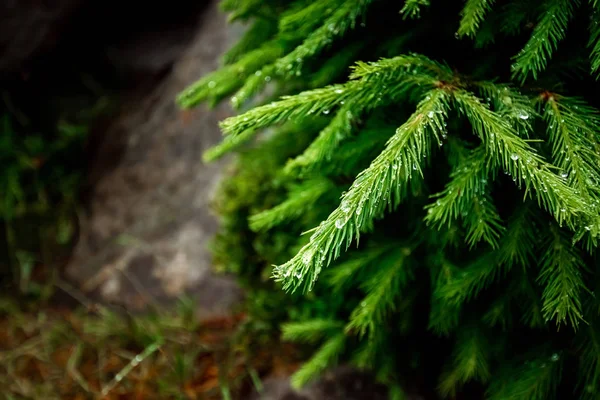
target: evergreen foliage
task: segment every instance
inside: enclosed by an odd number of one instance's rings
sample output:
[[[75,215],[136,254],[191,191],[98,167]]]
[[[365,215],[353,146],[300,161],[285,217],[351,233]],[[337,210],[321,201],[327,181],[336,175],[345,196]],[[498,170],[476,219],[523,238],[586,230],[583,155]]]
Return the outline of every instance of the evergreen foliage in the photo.
[[[224,223],[213,247],[217,265],[240,276],[257,300],[256,314],[273,325],[282,323],[283,339],[311,345],[314,352],[292,379],[296,386],[304,385],[340,361],[370,370],[390,388],[390,397],[401,399],[406,391],[432,389],[439,398],[542,399],[575,398],[594,399],[600,396],[600,324],[598,238],[600,231],[600,117],[596,92],[600,59],[599,2],[592,0],[482,0],[452,1],[325,0],[321,1],[227,0],[221,3],[231,17],[251,24],[244,37],[224,56],[223,66],[183,91],[177,99],[182,108],[195,107],[204,100],[213,105],[227,97],[240,113],[221,122],[224,141],[204,154],[208,162],[235,151],[238,155],[215,203]]]

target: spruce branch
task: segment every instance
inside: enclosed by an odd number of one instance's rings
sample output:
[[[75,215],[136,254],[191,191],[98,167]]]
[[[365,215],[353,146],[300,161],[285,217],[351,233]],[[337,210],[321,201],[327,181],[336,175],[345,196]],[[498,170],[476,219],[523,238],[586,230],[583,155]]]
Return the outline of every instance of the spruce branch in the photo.
[[[406,79],[406,75],[423,75],[424,83],[431,84],[431,80],[426,77],[434,78],[436,85],[438,81],[450,81],[454,80],[454,75],[451,69],[446,65],[419,54],[412,53],[391,58],[386,58],[371,62],[364,62],[360,61],[351,67],[350,79],[362,79],[366,82],[375,82],[383,80],[389,81],[398,80],[402,78]],[[420,81],[414,81],[419,85]]]
[[[400,294],[402,289],[412,277],[412,273],[408,260],[411,252],[411,248],[398,246],[378,260],[376,272],[361,286],[366,295],[350,315],[349,322],[346,328],[346,332],[355,332],[361,337],[368,333],[371,338],[384,323],[386,315],[390,312],[395,310],[395,298]]]
[[[357,66],[357,73],[352,80],[344,84],[331,85],[324,88],[305,91],[293,96],[283,96],[279,101],[253,108],[246,113],[228,118],[220,123],[222,130],[226,137],[223,142],[207,151],[205,155],[205,160],[213,160],[220,157],[251,139],[257,130],[279,123],[290,120],[303,120],[314,114],[329,114],[333,108],[348,104],[363,104],[363,111],[366,112],[406,96],[410,93],[418,93],[436,86],[438,82],[436,78],[424,73],[413,74],[432,68],[438,65],[423,57],[408,56],[395,58],[393,63],[362,65]],[[383,97],[382,92],[384,88],[387,96]],[[420,64],[413,65],[413,61]]]
[[[460,37],[467,36],[474,37],[485,17],[486,13],[490,11],[495,0],[467,0],[467,1],[461,13],[461,18],[459,28],[457,33]]]
[[[372,333],[367,340],[360,340],[361,345],[359,347],[354,353],[352,359],[354,365],[360,369],[366,369],[373,368],[374,365],[377,365],[378,358],[381,354],[381,350],[386,348],[389,343],[387,339],[387,332],[383,329],[379,329],[372,332]]]
[[[245,54],[258,48],[264,43],[270,40],[277,33],[277,24],[272,20],[264,18],[257,18],[250,28],[245,32],[241,39],[224,54],[222,58],[224,64],[229,65],[239,61]]]
[[[485,384],[491,377],[489,361],[490,361],[490,356],[489,352],[490,346],[484,334],[479,327],[473,325],[463,327],[458,335],[457,340],[454,346],[451,366],[447,370],[442,376],[438,389],[440,393],[443,397],[455,397],[457,389],[473,379]]]
[[[512,297],[507,292],[494,301],[487,312],[483,316],[482,321],[491,327],[495,327],[499,326],[504,332],[513,324],[512,301]]]
[[[537,359],[527,362],[521,366],[512,366],[501,370],[494,376],[487,391],[487,398],[491,400],[545,400],[554,398],[562,373],[562,361],[558,355],[553,354],[552,356],[542,359]]]
[[[493,248],[497,248],[499,238],[504,228],[499,215],[489,193],[488,176],[494,174],[494,170],[488,168],[487,155],[485,146],[480,146],[474,150],[454,168],[450,176],[450,181],[442,192],[430,196],[437,200],[433,203],[426,206],[427,214],[424,221],[436,225],[449,224],[453,221],[462,218],[467,230],[466,242],[472,247],[483,239]]]
[[[314,114],[327,114],[342,102],[348,101],[352,96],[360,92],[360,84],[357,80],[343,84],[331,85],[323,88],[306,91],[293,96],[283,96],[279,101],[264,105],[255,107],[243,114],[230,117],[219,123],[224,134],[234,136],[246,131],[255,131],[284,121],[296,119],[300,120]]]
[[[496,262],[505,265],[509,268],[516,266],[527,267],[533,255],[533,250],[537,241],[538,235],[538,217],[535,213],[532,201],[526,201],[517,207],[511,216],[508,221],[508,228],[503,236],[501,244],[496,252]]]
[[[519,135],[527,138],[532,130],[532,123],[539,115],[535,109],[530,98],[524,95],[511,85],[505,84],[501,84],[488,81],[476,82],[476,87],[486,101],[498,115],[509,121]]]
[[[328,18],[324,20],[322,26],[311,32],[301,44],[289,53],[276,61],[277,72],[282,75],[300,75],[302,63],[308,58],[318,53],[327,47],[336,39],[343,36],[350,30],[354,29],[357,19],[365,13],[373,0],[347,0],[338,6],[334,13]]]
[[[354,252],[348,258],[341,262],[336,263],[333,267],[324,273],[326,275],[324,281],[327,286],[331,287],[334,292],[341,292],[347,289],[354,282],[363,280],[366,269],[377,263],[382,256],[397,246],[397,243],[392,242],[388,244],[384,243],[378,243],[378,245]]]
[[[500,243],[496,250],[485,253],[473,261],[466,267],[461,269],[454,267],[447,275],[447,279],[438,282],[435,286],[434,295],[442,301],[459,305],[474,298],[480,292],[501,277],[506,275],[515,264],[526,267],[530,259],[530,254],[535,242],[535,230],[531,223],[531,217],[528,204],[517,209],[509,221],[508,227],[502,238]]]
[[[344,333],[338,333],[338,334],[327,340],[314,354],[311,359],[304,363],[299,370],[294,373],[291,378],[292,387],[299,389],[323,373],[328,368],[334,365],[337,361],[339,357],[344,350],[346,343],[346,337]]]
[[[306,321],[286,323],[282,325],[282,339],[286,341],[305,343],[314,343],[327,338],[332,333],[338,333],[343,327],[343,323],[339,321],[331,319],[311,319]]]
[[[356,63],[348,83],[332,85],[322,88],[305,91],[293,96],[282,96],[279,101],[254,108],[243,114],[227,118],[219,124],[226,135],[236,135],[248,130],[257,130],[286,120],[306,118],[315,114],[329,114],[333,108],[348,103],[365,104],[365,110],[370,110],[404,96],[409,92],[417,88],[422,91],[435,87],[438,82],[437,77],[432,76],[434,71],[448,74],[446,68],[422,56],[401,56],[393,59],[370,63]],[[385,99],[381,96],[384,88],[387,95]]]
[[[355,124],[360,115],[361,108],[354,104],[354,102],[348,102],[341,107],[329,125],[321,131],[319,135],[303,153],[295,158],[289,161],[285,167],[286,174],[298,174],[298,171],[316,170],[325,162],[329,162],[339,147],[341,142],[351,135]]]
[[[547,8],[541,17],[533,32],[531,37],[525,46],[514,58],[514,63],[512,67],[513,73],[513,78],[519,78],[523,83],[530,74],[536,80],[539,73],[544,70],[553,52],[558,48],[558,43],[565,38],[567,26],[574,13],[575,9],[579,4],[579,0],[549,0]]]
[[[310,238],[309,243],[304,246],[294,258],[274,269],[274,278],[283,283],[284,289],[293,291],[302,286],[306,289],[311,289],[323,266],[327,267],[331,262],[339,257],[343,247],[348,248],[354,238],[358,240],[361,228],[368,225],[382,214],[387,206],[396,207],[406,195],[407,185],[414,176],[421,175],[423,162],[430,150],[431,140],[438,142],[444,129],[444,121],[447,115],[449,96],[443,89],[434,89],[419,104],[415,113],[393,135],[380,155],[376,157],[368,168],[361,172],[343,197],[340,206],[330,214],[327,220],[323,221]]]
[[[444,301],[432,291],[430,302],[431,306],[429,314],[429,318],[428,329],[441,336],[448,336],[458,327],[462,310],[461,306],[456,303]],[[457,272],[458,268],[444,257],[443,253],[437,248],[438,253],[434,258],[431,263],[434,267],[432,271],[432,287],[442,287],[449,282]]]
[[[279,32],[282,37],[287,38],[294,38],[299,37],[304,38],[309,35],[322,24],[325,19],[329,17],[340,7],[344,5],[344,0],[324,0],[315,2],[303,2],[292,8],[283,14],[279,20]]]
[[[441,336],[448,336],[458,328],[462,309],[458,304],[450,304],[440,300],[441,299],[434,298],[431,302],[431,307],[429,317],[428,329]]]
[[[470,121],[474,131],[488,147],[490,159],[510,175],[519,187],[525,186],[525,197],[531,196],[534,190],[537,195],[538,204],[551,213],[560,224],[566,223],[570,227],[574,229],[584,218],[589,217],[590,210],[585,200],[570,187],[557,175],[552,172],[553,166],[544,160],[525,140],[520,137],[512,126],[498,114],[492,111],[475,96],[463,89],[453,90],[453,96],[460,112],[464,114]],[[522,117],[529,118],[529,114]]]
[[[274,64],[267,64],[246,79],[244,83],[232,97],[230,102],[233,109],[239,109],[248,101],[263,90],[271,81],[273,76],[275,76],[275,68]]]
[[[590,1],[590,4],[593,9],[589,28],[590,36],[588,46],[591,50],[590,55],[591,69],[591,73],[596,74],[596,78],[598,78],[600,70],[600,4],[596,1]]]
[[[431,4],[429,0],[405,0],[405,4],[399,13],[403,15],[403,19],[419,19],[421,11],[421,7],[427,7]]]
[[[321,163],[319,172],[327,176],[350,176],[354,177],[359,172],[374,158],[385,148],[385,144],[395,130],[394,126],[383,124],[380,126],[368,126],[368,122],[357,134],[349,138],[341,144],[339,148],[334,152],[332,158],[326,163]],[[311,172],[314,168],[308,168]]]
[[[597,152],[600,148],[599,141],[600,119],[598,111],[579,99],[560,96],[555,94],[542,96],[546,99],[544,114],[549,138],[552,148],[553,161],[561,170],[561,177],[587,198],[588,202],[596,202],[600,196],[600,167],[597,161],[598,156]]]
[[[326,179],[315,178],[305,181],[290,191],[287,200],[272,208],[250,216],[249,221],[250,228],[254,231],[267,231],[278,225],[298,218],[315,205],[323,195],[332,190],[336,190],[332,182]]]
[[[259,48],[251,51],[242,56],[237,62],[224,66],[220,69],[205,76],[187,88],[177,96],[177,102],[183,108],[191,108],[210,97],[218,99],[238,89],[243,83],[245,78],[260,68],[266,63],[273,61],[282,55],[283,49],[282,44],[275,40],[264,44]]]
[[[585,263],[581,255],[564,234],[554,229],[546,244],[546,249],[541,260],[541,270],[537,281],[545,287],[542,295],[543,303],[542,311],[546,320],[555,320],[559,326],[566,322],[575,329],[583,319],[581,293],[587,291],[582,274],[586,269]]]
[[[598,326],[598,321],[594,321],[578,333],[577,341],[580,357],[579,361],[580,369],[583,373],[580,381],[581,391],[581,400],[596,400],[598,391],[600,388],[600,329]]]

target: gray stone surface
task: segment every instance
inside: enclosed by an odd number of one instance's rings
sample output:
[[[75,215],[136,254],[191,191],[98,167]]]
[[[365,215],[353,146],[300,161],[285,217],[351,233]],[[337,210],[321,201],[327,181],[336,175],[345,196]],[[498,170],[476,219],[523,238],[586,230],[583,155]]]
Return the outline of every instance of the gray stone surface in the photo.
[[[87,209],[80,217],[80,238],[66,272],[67,277],[77,283],[86,293],[98,296],[106,302],[120,304],[131,310],[140,310],[153,303],[164,303],[186,292],[198,298],[200,313],[206,315],[226,312],[242,295],[232,280],[212,274],[207,244],[217,228],[214,216],[210,213],[209,202],[219,177],[220,163],[205,165],[201,159],[203,152],[222,138],[217,123],[230,113],[226,103],[211,111],[203,107],[183,113],[174,102],[178,93],[201,76],[217,68],[220,55],[232,44],[238,33],[226,24],[226,16],[220,13],[214,0],[201,16],[195,34],[187,48],[177,57],[169,74],[155,87],[141,98],[132,97],[122,108],[121,112],[106,128],[90,172],[92,188]],[[163,44],[166,55],[173,58],[173,48]]]
[[[249,400],[387,400],[388,398],[386,387],[375,383],[371,376],[349,367],[344,366],[332,370],[328,372],[320,379],[309,385],[300,391],[296,391],[291,388],[289,378],[281,377],[269,379],[264,382],[263,390],[260,394],[254,393]],[[420,396],[409,394],[406,400],[424,400]]]

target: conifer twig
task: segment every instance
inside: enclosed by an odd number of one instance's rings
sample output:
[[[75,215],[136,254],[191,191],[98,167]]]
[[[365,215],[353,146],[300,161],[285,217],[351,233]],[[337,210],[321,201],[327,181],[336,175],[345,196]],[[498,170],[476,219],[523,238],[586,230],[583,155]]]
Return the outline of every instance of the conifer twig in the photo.
[[[340,205],[313,233],[308,244],[304,246],[294,258],[274,270],[274,276],[277,281],[283,281],[284,289],[294,290],[301,286],[307,289],[311,288],[319,275],[322,267],[327,266],[340,255],[343,245],[347,249],[355,237],[358,241],[361,228],[380,216],[387,206],[395,207],[405,197],[409,181],[422,173],[423,162],[430,150],[431,140],[440,141],[445,128],[444,121],[447,115],[449,96],[443,89],[433,89],[419,104],[415,112],[397,131],[388,142],[385,150],[373,160],[369,168],[361,172],[344,196]]]

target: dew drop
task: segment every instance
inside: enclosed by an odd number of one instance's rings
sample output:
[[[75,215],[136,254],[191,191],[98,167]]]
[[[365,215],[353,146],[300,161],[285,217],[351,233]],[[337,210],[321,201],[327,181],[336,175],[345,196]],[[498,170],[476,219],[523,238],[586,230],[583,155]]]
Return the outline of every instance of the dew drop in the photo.
[[[514,154],[511,154],[510,158],[514,161],[516,161],[520,158],[519,157],[516,153],[512,153]]]
[[[340,229],[345,225],[346,221],[346,220],[342,218],[338,218],[335,222],[335,227],[338,229]]]
[[[529,117],[529,115],[525,112],[521,110],[521,111],[518,112],[517,116],[521,119],[523,120],[527,120]]]
[[[255,76],[260,76],[262,75],[262,71],[260,70],[258,70],[255,72]]]
[[[561,171],[560,173],[560,177],[564,179],[566,179],[568,176],[568,172],[564,171]]]
[[[552,358],[550,358],[552,362],[557,362],[559,360],[560,356],[556,353],[555,353],[550,357]]]
[[[330,110],[323,110],[323,114],[327,115],[328,114],[330,113]]]
[[[341,204],[341,210],[346,214],[350,212],[350,205],[348,201],[347,200],[343,200]]]
[[[211,81],[208,83],[208,87],[211,88],[212,88],[216,87],[216,83],[215,81]]]
[[[263,79],[267,82],[269,82],[271,79],[271,77],[269,76],[267,76]]]
[[[429,118],[433,118],[434,114],[434,113],[433,111],[429,111],[427,115],[428,115]]]
[[[313,252],[312,251],[308,251],[304,253],[302,257],[302,261],[304,265],[309,265],[312,260],[313,256]]]
[[[335,93],[340,94],[344,92],[344,90],[342,89],[337,89],[336,88]]]

